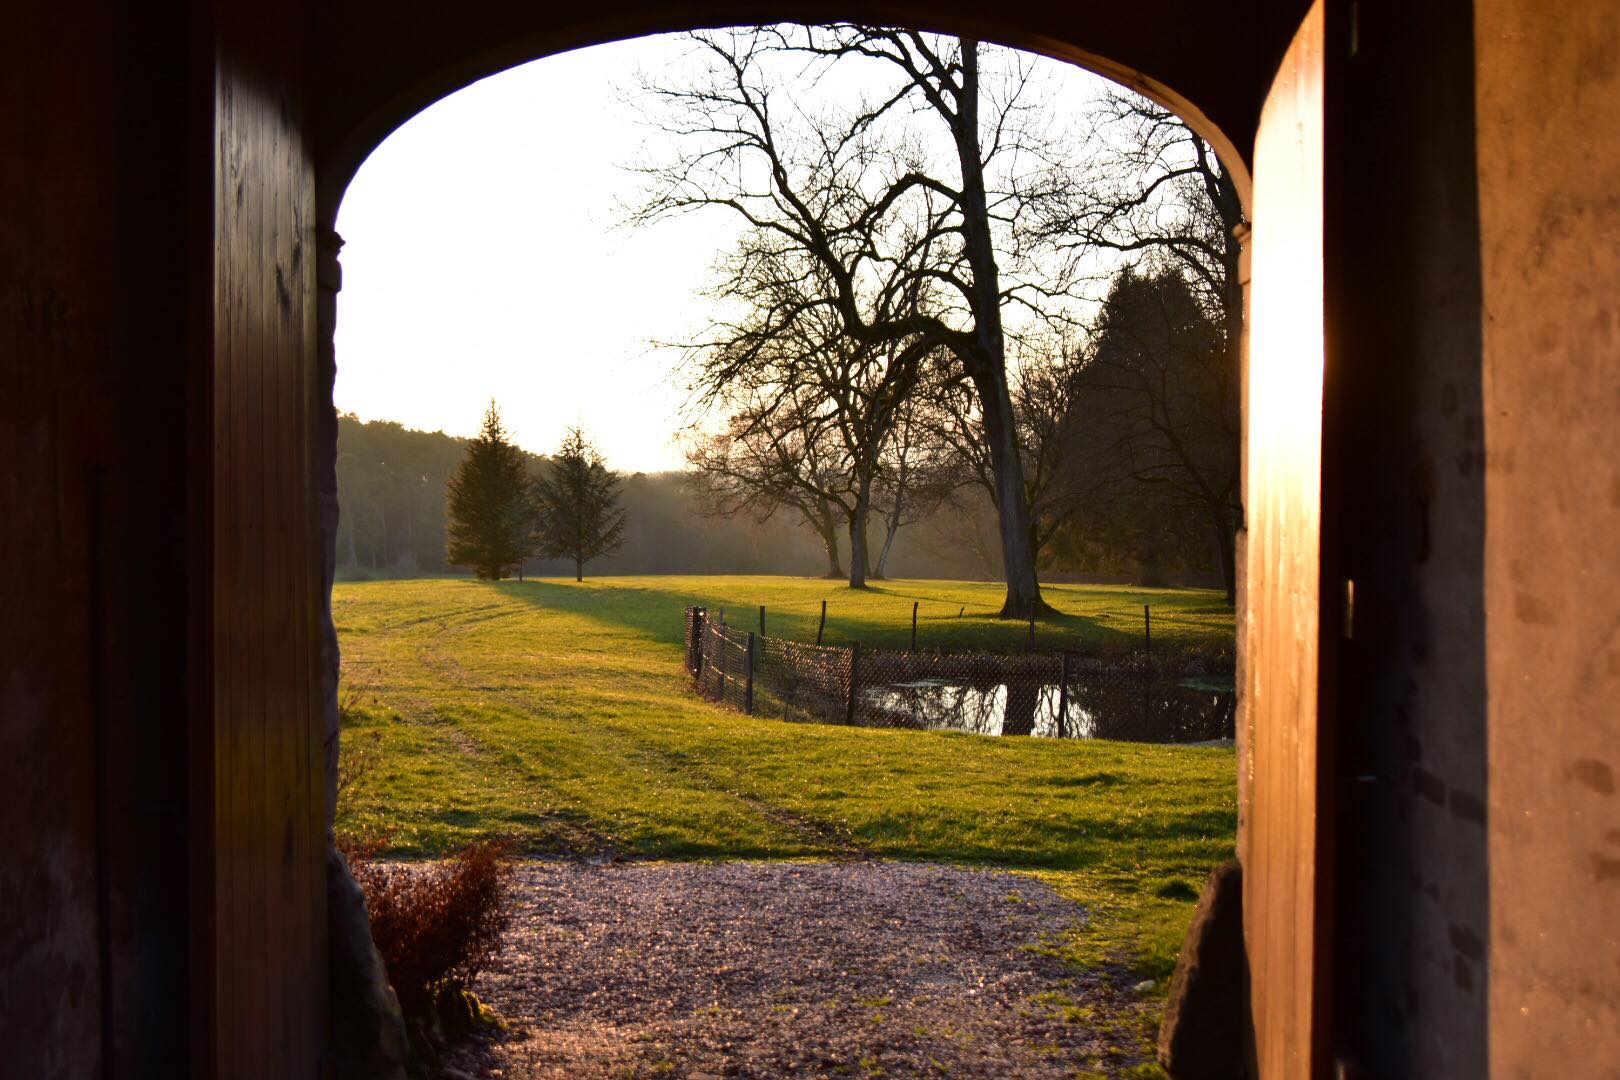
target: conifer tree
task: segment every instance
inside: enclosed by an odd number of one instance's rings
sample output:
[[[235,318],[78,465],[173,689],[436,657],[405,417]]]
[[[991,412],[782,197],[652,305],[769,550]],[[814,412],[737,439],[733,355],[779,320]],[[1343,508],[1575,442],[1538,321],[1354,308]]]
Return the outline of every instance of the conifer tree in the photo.
[[[497,580],[505,576],[535,550],[535,511],[529,497],[530,480],[523,451],[510,441],[503,427],[496,404],[492,401],[485,415],[479,435],[468,443],[465,455],[447,484],[447,562],[472,568],[479,579]]]
[[[533,500],[539,516],[540,553],[547,558],[567,558],[575,563],[577,581],[582,581],[584,563],[617,549],[623,541],[626,517],[618,505],[619,476],[607,469],[600,455],[578,428],[571,428],[550,464],[549,472],[534,481]]]

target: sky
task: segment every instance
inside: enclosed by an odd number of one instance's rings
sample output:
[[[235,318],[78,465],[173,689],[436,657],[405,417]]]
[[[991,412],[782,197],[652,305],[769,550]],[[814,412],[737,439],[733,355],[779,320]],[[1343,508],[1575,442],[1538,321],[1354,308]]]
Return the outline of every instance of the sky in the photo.
[[[663,73],[680,63],[689,46],[674,36],[639,38],[550,57],[489,77],[437,102],[401,126],[362,165],[341,203],[336,228],[345,241],[338,313],[336,406],[344,412],[462,436],[474,434],[492,397],[516,443],[535,453],[553,451],[569,426],[581,425],[618,472],[656,471],[684,466],[676,433],[688,419],[677,351],[656,344],[691,338],[708,325],[713,301],[702,296],[716,258],[739,235],[732,215],[717,209],[637,229],[622,224],[643,183],[628,165],[662,154],[666,137],[646,126],[632,100],[640,71]],[[1053,61],[1061,101],[1082,109],[1100,84],[1095,76]]]

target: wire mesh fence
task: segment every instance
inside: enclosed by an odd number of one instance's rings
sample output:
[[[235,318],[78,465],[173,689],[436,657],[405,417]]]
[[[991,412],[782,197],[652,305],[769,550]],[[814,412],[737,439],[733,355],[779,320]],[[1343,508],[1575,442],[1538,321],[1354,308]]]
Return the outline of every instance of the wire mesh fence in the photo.
[[[1112,739],[1160,742],[1197,742],[1232,738],[1235,719],[1235,696],[1223,681],[1176,657],[1086,657],[1067,652],[917,651],[809,644],[727,626],[700,607],[686,608],[686,664],[700,692],[708,699],[751,714],[799,722],[835,723],[873,727],[964,731],[982,734]]]

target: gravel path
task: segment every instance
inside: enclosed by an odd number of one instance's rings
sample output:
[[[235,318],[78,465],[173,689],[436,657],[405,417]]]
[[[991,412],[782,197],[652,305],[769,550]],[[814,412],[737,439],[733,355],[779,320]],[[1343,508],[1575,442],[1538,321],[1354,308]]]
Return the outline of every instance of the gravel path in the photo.
[[[1143,1060],[1140,1031],[1149,1006],[1100,976],[1086,976],[1037,950],[1043,938],[1085,923],[1083,910],[1027,876],[923,864],[855,861],[827,863],[626,864],[595,866],[531,863],[519,869],[516,912],[505,951],[475,989],[515,1027],[508,1037],[458,1050],[451,1063],[470,1075],[504,1078],[926,1076],[983,1077],[1067,1077],[1087,1069],[1116,1076]]]

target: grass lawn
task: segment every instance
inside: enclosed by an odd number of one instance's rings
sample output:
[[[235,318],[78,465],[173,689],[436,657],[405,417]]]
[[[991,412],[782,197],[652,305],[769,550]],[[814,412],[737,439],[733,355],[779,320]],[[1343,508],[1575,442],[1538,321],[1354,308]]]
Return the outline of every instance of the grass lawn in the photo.
[[[405,856],[441,855],[478,836],[508,835],[533,853],[611,852],[659,859],[804,858],[850,853],[1002,867],[1038,876],[1091,909],[1090,927],[1053,947],[1081,962],[1122,964],[1135,977],[1164,977],[1172,965],[1197,893],[1211,866],[1231,855],[1235,830],[1235,761],[1230,749],[1013,738],[793,724],[742,717],[694,695],[681,665],[682,608],[691,602],[727,608],[729,622],[755,625],[763,602],[771,634],[813,639],[820,599],[829,599],[827,640],[899,645],[909,639],[911,603],[920,600],[919,631],[923,646],[1021,646],[1028,630],[993,619],[1002,590],[985,582],[889,581],[865,594],[813,578],[693,576],[490,583],[451,579],[338,584],[333,595],[346,684],[361,700],[344,732],[346,760],[364,770],[340,799],[339,830],[371,834],[391,830],[391,849]],[[1037,627],[1043,645],[1109,650],[1139,641],[1142,603],[1153,605],[1155,644],[1216,648],[1230,644],[1233,616],[1215,592],[1052,585],[1046,597],[1060,612]]]

